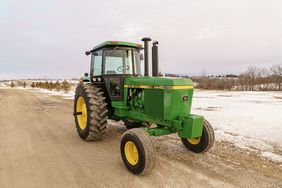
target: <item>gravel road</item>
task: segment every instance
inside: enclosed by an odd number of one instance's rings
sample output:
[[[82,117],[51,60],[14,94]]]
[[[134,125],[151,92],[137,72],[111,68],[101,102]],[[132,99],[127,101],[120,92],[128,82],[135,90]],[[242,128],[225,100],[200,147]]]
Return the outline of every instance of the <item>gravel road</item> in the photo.
[[[126,129],[122,122],[109,121],[109,126],[104,138],[97,142],[86,142],[80,139],[76,131],[72,113],[73,109],[72,101],[39,93],[33,90],[23,89],[0,89],[0,187],[175,187],[282,187],[282,166],[261,158],[255,153],[244,151],[227,142],[216,142],[214,147],[208,152],[204,154],[195,154],[186,150],[178,138],[174,135],[153,138],[157,151],[157,163],[152,173],[146,176],[136,176],[127,171],[122,162],[119,151],[120,137]]]

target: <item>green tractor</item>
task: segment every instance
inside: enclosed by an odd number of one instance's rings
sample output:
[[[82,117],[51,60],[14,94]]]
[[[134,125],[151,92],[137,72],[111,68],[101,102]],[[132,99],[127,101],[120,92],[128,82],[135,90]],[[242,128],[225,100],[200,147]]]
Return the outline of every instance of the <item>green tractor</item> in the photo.
[[[190,79],[182,78],[176,78],[160,77],[158,67],[158,41],[153,42],[152,51],[152,76],[149,76],[149,44],[150,38],[143,38],[144,46],[133,43],[117,41],[108,41],[101,44],[86,52],[86,55],[91,55],[91,61],[90,76],[86,72],[83,80],[83,84],[79,84],[76,89],[74,103],[74,115],[77,131],[80,137],[84,140],[88,141],[100,139],[105,132],[108,119],[120,121],[123,121],[128,129],[122,136],[120,146],[121,157],[125,165],[129,171],[135,174],[143,175],[150,172],[155,165],[156,153],[154,145],[149,136],[159,136],[177,133],[186,148],[191,151],[198,153],[206,152],[214,144],[214,133],[210,124],[203,116],[190,113],[193,94],[193,83]],[[141,60],[143,60],[143,55],[139,52],[144,49],[144,77],[141,73]]]

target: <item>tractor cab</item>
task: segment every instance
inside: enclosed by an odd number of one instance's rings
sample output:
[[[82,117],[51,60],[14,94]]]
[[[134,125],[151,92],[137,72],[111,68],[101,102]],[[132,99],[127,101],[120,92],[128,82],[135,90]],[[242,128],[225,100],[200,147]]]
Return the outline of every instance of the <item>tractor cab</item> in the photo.
[[[105,84],[107,92],[111,101],[122,100],[123,92],[123,82],[126,77],[134,77],[141,76],[141,72],[140,63],[142,59],[142,55],[140,53],[141,48],[142,50],[142,45],[137,44],[133,43],[116,41],[107,41],[95,47],[91,51],[87,51],[85,55],[91,55],[90,78],[90,82],[97,84],[101,83]]]

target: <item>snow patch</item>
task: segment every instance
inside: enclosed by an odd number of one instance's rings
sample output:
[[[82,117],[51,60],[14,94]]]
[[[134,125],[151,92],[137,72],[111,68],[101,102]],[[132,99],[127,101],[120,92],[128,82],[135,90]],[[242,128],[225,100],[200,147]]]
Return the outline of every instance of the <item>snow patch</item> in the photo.
[[[257,139],[252,138],[234,134],[227,132],[222,131],[224,130],[215,130],[215,135],[217,140],[221,140],[230,142],[232,143],[239,148],[254,151],[262,151],[260,150],[267,151],[271,151],[275,148],[273,146]]]
[[[0,87],[6,87],[6,84],[5,84],[1,82],[0,83]]]
[[[260,156],[261,156],[268,159],[269,160],[276,163],[282,163],[282,156],[275,154],[271,152],[261,152]]]
[[[4,87],[5,88],[10,87],[10,84],[12,83],[8,82],[0,82],[0,87]]]
[[[44,89],[33,89],[40,92],[41,92],[41,93],[50,95],[55,96],[60,96],[64,98],[65,99],[74,99],[75,92],[73,91],[66,92],[64,91],[56,91]]]

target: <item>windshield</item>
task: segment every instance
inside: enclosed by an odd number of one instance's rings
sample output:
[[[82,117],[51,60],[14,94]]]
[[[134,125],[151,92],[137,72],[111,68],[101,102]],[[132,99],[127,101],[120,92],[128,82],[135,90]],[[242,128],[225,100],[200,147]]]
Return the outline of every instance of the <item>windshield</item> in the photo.
[[[112,49],[106,49],[105,52],[105,74],[135,74],[140,75],[140,61],[139,52],[135,50],[132,49],[128,49],[116,47]]]

